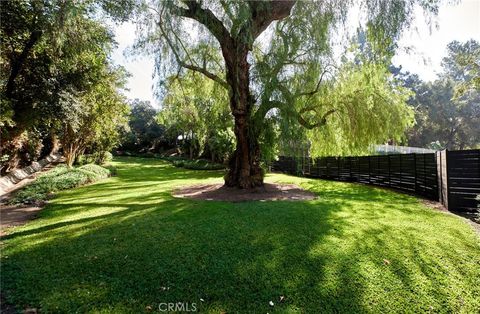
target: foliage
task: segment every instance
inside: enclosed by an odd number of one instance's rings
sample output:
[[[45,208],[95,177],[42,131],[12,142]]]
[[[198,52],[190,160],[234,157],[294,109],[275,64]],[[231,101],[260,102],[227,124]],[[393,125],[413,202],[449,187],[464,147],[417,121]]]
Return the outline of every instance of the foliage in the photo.
[[[415,117],[416,123],[414,127],[410,129],[407,136],[409,145],[437,149],[467,149],[480,147],[480,101],[480,90],[473,88],[464,89],[465,85],[473,79],[473,75],[469,68],[458,63],[458,56],[467,53],[471,56],[475,56],[474,50],[478,48],[479,44],[472,40],[465,43],[453,42],[448,45],[448,56],[443,59],[443,71],[434,82],[423,82],[417,75],[401,72],[401,68],[391,68],[391,70],[404,86],[411,89],[414,93],[409,101],[410,105],[415,109]],[[463,93],[459,93],[459,89],[463,89]]]
[[[157,110],[151,106],[150,102],[136,99],[129,104],[131,108],[129,119],[129,131],[122,135],[123,140],[122,140],[120,148],[122,150],[142,152],[152,150],[157,150],[161,143],[161,141],[165,141],[164,135],[165,131],[163,126],[157,123],[156,118],[157,114]]]
[[[443,58],[442,65],[444,69],[444,73],[442,76],[455,81],[457,85],[455,88],[455,96],[460,97],[470,92],[480,92],[480,43],[472,39],[461,44],[459,41],[453,41],[447,45],[447,56]]]
[[[172,160],[172,164],[177,167],[182,167],[187,169],[198,170],[221,170],[225,169],[225,165],[216,163],[213,163],[206,160],[199,159],[195,160],[183,159]]]
[[[400,141],[406,129],[413,125],[413,110],[405,104],[411,94],[407,89],[402,87],[393,80],[392,76],[383,64],[366,64],[360,65],[346,64],[340,72],[332,87],[319,95],[315,102],[322,104],[323,111],[318,110],[313,113],[320,117],[331,112],[328,110],[335,110],[329,119],[329,123],[321,128],[314,128],[306,132],[311,144],[311,155],[315,157],[329,155],[355,155],[366,153],[371,145],[381,143],[388,139]]]
[[[55,192],[72,188],[100,180],[106,178],[110,175],[110,171],[108,169],[92,164],[88,164],[77,168],[70,169],[65,166],[61,165],[40,176],[33,182],[29,184],[15,194],[10,203],[16,204],[23,203],[28,204],[46,200]]]
[[[478,263],[480,256],[478,237],[462,218],[427,207],[418,199],[383,189],[355,184],[292,177],[278,174],[267,175],[266,181],[294,183],[317,194],[318,198],[312,201],[220,202],[172,198],[171,190],[194,184],[221,183],[220,172],[184,170],[155,159],[117,158],[118,176],[97,184],[63,192],[47,204],[37,219],[11,230],[2,240],[2,293],[6,302],[17,304],[22,311],[25,304],[44,312],[61,312],[142,313],[151,308],[155,311],[161,302],[196,302],[200,313],[291,313],[381,313],[430,312],[475,313],[480,305],[480,270]]]
[[[75,163],[79,165],[83,165],[93,163],[100,165],[106,164],[112,161],[113,157],[112,153],[104,151],[100,151],[102,152],[96,152],[92,154],[85,154],[78,156],[78,157]]]
[[[124,74],[121,70],[104,67],[102,75],[97,80],[89,91],[65,93],[62,102],[64,105],[61,141],[66,159],[67,165],[71,166],[76,157],[82,154],[86,149],[102,154],[114,148],[120,141],[120,131],[127,126],[127,118],[129,109],[125,101],[123,96],[118,93],[118,88],[122,87]],[[100,156],[99,163],[104,157]]]
[[[206,80],[198,74],[190,72],[181,77],[171,77],[168,84],[168,91],[164,99],[163,106],[158,116],[159,123],[165,125],[168,136],[176,139],[180,136],[180,140],[184,150],[192,158],[208,154],[212,160],[225,161],[234,149],[233,121],[228,106],[227,94],[223,88],[213,81]]]
[[[21,138],[38,139],[36,146],[45,144],[45,140],[52,139],[60,132],[65,114],[73,104],[65,103],[65,94],[88,94],[99,80],[107,79],[102,74],[110,61],[108,56],[114,43],[113,35],[102,19],[106,15],[120,21],[125,20],[132,12],[135,0],[70,1],[50,0],[43,1],[29,0],[2,1],[0,34],[5,44],[1,48],[0,58],[2,89],[0,120],[2,134],[0,146],[2,155],[8,155],[7,163],[2,165],[2,172],[8,171],[22,164],[26,164],[37,158],[26,154],[28,144]],[[109,129],[100,140],[99,145],[103,147],[114,145],[109,138]],[[54,148],[59,145],[47,145]]]

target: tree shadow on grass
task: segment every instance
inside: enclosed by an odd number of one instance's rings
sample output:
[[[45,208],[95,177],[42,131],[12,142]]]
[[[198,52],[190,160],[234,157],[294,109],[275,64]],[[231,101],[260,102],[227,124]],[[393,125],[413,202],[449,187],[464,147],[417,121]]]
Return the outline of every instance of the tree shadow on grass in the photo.
[[[431,305],[438,310],[446,299],[453,310],[459,303],[450,300],[454,289],[448,288],[448,281],[438,284],[438,275],[450,267],[457,273],[464,260],[437,260],[428,254],[419,254],[425,247],[416,236],[403,237],[390,226],[381,224],[352,232],[348,230],[354,221],[337,217],[350,206],[347,202],[339,204],[276,202],[274,209],[266,202],[236,204],[204,202],[196,205],[186,202],[177,205],[167,202],[168,208],[130,208],[111,214],[52,225],[21,236],[33,235],[50,240],[10,255],[3,265],[3,277],[6,290],[17,287],[15,304],[40,305],[44,311],[79,312],[98,310],[117,312],[132,311],[139,312],[163,302],[196,302],[202,311],[255,312],[299,310],[309,312],[348,312],[355,313],[379,310],[396,312],[408,309],[428,310]],[[424,303],[433,292],[435,297],[430,303]],[[267,304],[272,300],[276,304],[273,309]],[[285,302],[278,303],[280,296],[285,296]],[[391,264],[385,266],[384,259],[389,260]],[[426,298],[419,301],[419,293]],[[458,245],[463,246],[461,238]]]
[[[26,305],[39,307],[46,312],[145,312],[149,305],[155,310],[161,302],[185,302],[196,303],[201,312],[239,312],[244,313],[289,312],[296,311],[312,313],[413,312],[436,310],[457,312],[473,310],[478,303],[475,297],[479,295],[478,268],[473,267],[480,258],[471,237],[460,232],[461,228],[455,219],[420,207],[415,199],[390,192],[342,183],[334,184],[308,180],[305,184],[320,195],[320,200],[304,202],[281,201],[232,203],[173,199],[164,185],[160,191],[150,190],[139,196],[127,196],[115,203],[109,202],[108,196],[98,197],[96,202],[76,202],[67,194],[49,206],[51,212],[77,214],[81,216],[64,215],[69,221],[45,220],[45,224],[20,229],[8,237],[6,255],[2,262],[2,290],[6,291],[8,300],[22,308]],[[79,214],[100,209],[99,214],[85,217]],[[433,228],[429,223],[439,223],[440,228]]]

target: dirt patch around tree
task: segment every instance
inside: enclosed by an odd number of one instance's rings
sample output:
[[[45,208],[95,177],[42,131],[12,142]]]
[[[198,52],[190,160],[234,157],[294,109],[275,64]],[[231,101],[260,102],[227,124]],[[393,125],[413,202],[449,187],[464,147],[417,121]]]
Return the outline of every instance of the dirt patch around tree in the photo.
[[[316,199],[317,197],[314,193],[304,190],[296,185],[292,184],[283,184],[265,183],[262,187],[258,187],[253,189],[242,189],[227,187],[222,184],[207,184],[189,186],[174,190],[173,195],[175,197],[201,200],[226,201],[231,202],[256,201],[291,200],[289,201],[310,200]]]

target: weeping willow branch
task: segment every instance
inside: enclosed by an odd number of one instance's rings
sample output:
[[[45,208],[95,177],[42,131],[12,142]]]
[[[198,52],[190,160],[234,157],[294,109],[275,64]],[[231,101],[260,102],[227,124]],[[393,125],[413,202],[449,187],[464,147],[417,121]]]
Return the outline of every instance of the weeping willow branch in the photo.
[[[300,124],[304,127],[310,130],[315,128],[320,127],[325,125],[327,121],[326,122],[327,117],[336,112],[337,111],[336,109],[332,109],[328,110],[325,114],[323,114],[319,121],[315,122],[316,123],[311,123],[307,121],[303,118],[302,114],[309,111],[313,111],[317,112],[315,107],[311,107],[307,108],[301,109],[297,116],[297,119]]]
[[[287,103],[276,100],[269,100],[263,102],[255,114],[255,119],[264,119],[267,112],[273,109],[278,109],[283,111],[297,120],[299,124],[306,128],[310,130],[316,128],[324,126],[327,122],[327,118],[334,113],[337,112],[337,109],[331,109],[324,113],[319,120],[313,123],[306,120],[302,115],[310,111],[318,112],[315,105],[308,106],[298,111],[295,110],[292,105],[288,105]]]
[[[206,69],[206,63],[204,63],[204,67],[200,67],[195,65],[184,62],[180,57],[174,45],[171,40],[166,33],[164,29],[161,20],[157,23],[160,30],[168,45],[172,51],[177,62],[180,66],[200,73],[213,80],[220,84],[220,85],[228,90],[229,86],[226,81],[220,78],[220,77]]]
[[[313,91],[307,92],[300,92],[296,94],[295,93],[295,97],[308,96],[312,96],[317,93],[320,89],[321,84],[323,80],[323,78],[326,73],[331,73],[327,70],[324,70],[320,76],[320,77],[315,89]]]

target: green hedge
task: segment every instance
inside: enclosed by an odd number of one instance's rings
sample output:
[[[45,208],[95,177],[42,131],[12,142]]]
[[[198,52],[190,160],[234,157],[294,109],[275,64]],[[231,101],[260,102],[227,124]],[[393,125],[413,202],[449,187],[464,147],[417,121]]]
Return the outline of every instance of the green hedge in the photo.
[[[22,203],[27,204],[46,200],[50,194],[62,190],[69,189],[106,178],[111,175],[109,170],[94,164],[88,164],[77,168],[69,169],[65,165],[60,165],[46,173],[41,175],[34,181],[15,194],[9,203],[18,204]]]
[[[174,166],[178,167],[182,167],[187,169],[200,170],[221,170],[226,168],[223,164],[209,162],[209,161],[198,159],[200,160],[194,160],[182,159],[180,160],[173,160],[172,162]]]

